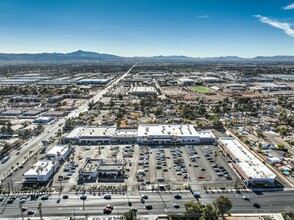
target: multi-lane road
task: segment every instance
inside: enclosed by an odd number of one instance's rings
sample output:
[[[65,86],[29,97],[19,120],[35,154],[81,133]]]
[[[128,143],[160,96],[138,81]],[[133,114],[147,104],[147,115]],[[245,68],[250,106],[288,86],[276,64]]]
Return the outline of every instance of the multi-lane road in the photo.
[[[36,211],[34,216],[39,216],[37,208],[39,203],[42,202],[42,210],[43,216],[82,216],[87,214],[93,216],[106,216],[103,212],[103,210],[107,204],[112,205],[114,208],[112,212],[113,215],[120,215],[126,212],[132,208],[137,208],[138,212],[138,215],[156,215],[178,213],[184,210],[184,204],[188,201],[197,201],[189,191],[181,193],[183,199],[175,199],[174,196],[177,192],[159,192],[147,193],[133,192],[123,195],[112,195],[111,200],[105,200],[102,195],[87,195],[87,199],[83,211],[83,201],[78,197],[81,195],[71,194],[66,194],[70,197],[67,199],[63,199],[61,194],[61,202],[57,204],[58,194],[51,195],[48,200],[43,201],[39,199],[31,201],[29,198],[22,206],[29,208],[27,209]],[[278,213],[284,210],[288,206],[294,209],[293,198],[294,194],[293,190],[288,192],[265,192],[260,194],[256,194],[252,192],[245,192],[240,194],[232,193],[226,193],[233,203],[232,213]],[[0,205],[0,219],[6,219],[20,217],[21,215],[18,198],[11,204],[6,204],[6,196]],[[207,194],[202,194],[199,200],[200,202],[205,204],[210,203],[222,193]],[[141,194],[147,194],[149,198],[145,202],[145,204],[141,203]],[[146,210],[145,205],[150,203],[153,207],[152,210]],[[250,200],[248,201],[242,198],[243,194],[249,196]],[[256,203],[260,204],[261,208],[255,208],[252,203]],[[177,204],[181,207],[177,209],[173,207],[173,204]],[[23,216],[28,216],[26,211]]]
[[[2,164],[0,164],[0,182],[4,177],[5,173],[7,173],[11,168],[11,167],[16,165],[17,163],[22,164],[25,159],[23,158],[27,157],[29,152],[33,152],[37,150],[41,145],[41,141],[43,140],[47,140],[50,138],[55,136],[57,131],[63,126],[66,120],[70,118],[77,117],[81,112],[85,112],[88,110],[88,106],[89,102],[96,102],[100,100],[103,96],[105,94],[127,76],[134,67],[136,65],[133,65],[128,71],[108,84],[103,90],[98,93],[93,97],[86,102],[81,105],[76,109],[69,113],[67,116],[60,119],[56,121],[42,133],[36,137],[32,138],[34,139],[29,140],[21,146],[21,149],[18,155],[14,152],[10,154],[10,158],[6,163]]]

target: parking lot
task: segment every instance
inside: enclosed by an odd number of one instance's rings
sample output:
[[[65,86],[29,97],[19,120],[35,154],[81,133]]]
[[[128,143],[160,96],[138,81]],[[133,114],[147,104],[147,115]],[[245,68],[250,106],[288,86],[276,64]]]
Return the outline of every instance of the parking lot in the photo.
[[[217,146],[210,145],[208,146],[194,146],[171,146],[167,147],[161,146],[150,147],[144,146],[139,146],[139,158],[137,168],[137,178],[139,183],[140,189],[157,189],[157,187],[174,190],[175,189],[183,188],[184,184],[189,184],[193,189],[197,190],[201,188],[206,184],[211,185],[216,184],[220,185],[231,184],[235,182],[237,177],[222,154]]]
[[[120,146],[112,145],[104,145],[100,146],[74,146],[75,150],[70,157],[70,159],[64,163],[54,177],[53,186],[55,188],[59,188],[61,185],[64,191],[69,191],[76,188],[81,188],[77,185],[82,185],[88,188],[96,188],[100,185],[97,179],[80,183],[78,182],[79,178],[79,170],[83,168],[85,164],[86,159],[89,158],[93,159],[96,158],[102,159],[105,161],[110,161],[114,163],[115,161],[119,162],[123,164],[125,181],[126,182],[120,183],[105,182],[101,185],[124,185],[132,181],[128,181],[135,178],[136,170],[131,167],[135,163],[134,159],[136,159],[135,154],[138,154],[135,146],[125,145],[118,145]]]
[[[173,190],[184,189],[187,184],[194,190],[199,190],[206,186],[231,186],[236,182],[237,176],[230,167],[227,160],[222,154],[219,147],[214,145],[180,146],[154,146],[122,145],[98,145],[96,146],[72,146],[75,150],[71,154],[67,160],[60,167],[57,173],[54,175],[51,187],[57,191],[62,187],[64,192],[80,189],[118,190],[118,191],[127,189],[128,191],[145,190]],[[102,183],[97,179],[83,182],[79,182],[79,170],[85,166],[85,162],[89,158],[99,158],[110,161],[120,161],[123,165],[123,182],[106,181]],[[19,169],[12,177],[14,182],[19,182],[21,187],[22,175],[27,169]],[[33,165],[33,158],[28,165]]]

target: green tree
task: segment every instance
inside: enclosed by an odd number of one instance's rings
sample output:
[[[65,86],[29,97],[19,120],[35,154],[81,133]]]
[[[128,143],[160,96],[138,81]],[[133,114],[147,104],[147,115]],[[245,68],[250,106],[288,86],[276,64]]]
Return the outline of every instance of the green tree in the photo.
[[[215,207],[218,211],[218,212],[223,218],[224,220],[224,214],[228,213],[231,210],[232,206],[232,201],[226,196],[222,195],[220,196],[214,201],[214,205]]]
[[[137,220],[137,215],[135,211],[136,210],[129,210],[129,211],[124,213],[123,215],[124,219],[129,220]]]
[[[217,211],[213,205],[209,204],[207,204],[202,210],[202,215],[200,219],[201,220],[213,220],[217,219],[218,216]]]
[[[279,133],[282,135],[280,136],[284,136],[283,137],[287,135],[288,131],[287,127],[283,126],[280,126],[279,129]]]
[[[201,216],[202,208],[202,204],[198,201],[199,202],[190,201],[186,203],[185,204],[185,213],[184,213],[187,218],[190,219],[196,219],[200,217]]]

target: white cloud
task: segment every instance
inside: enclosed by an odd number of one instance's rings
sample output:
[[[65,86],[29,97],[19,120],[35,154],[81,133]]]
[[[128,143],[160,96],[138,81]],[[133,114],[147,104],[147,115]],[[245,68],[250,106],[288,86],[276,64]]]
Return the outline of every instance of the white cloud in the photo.
[[[292,37],[294,37],[294,29],[292,29],[291,25],[288,23],[284,22],[280,22],[276,20],[271,19],[268,17],[263,16],[259,15],[254,15],[254,17],[258,18],[260,22],[267,24],[268,24],[279,29],[284,30],[284,32],[288,35]]]
[[[205,19],[211,17],[208,15],[201,15],[203,16],[199,16],[196,18],[201,19]]]
[[[293,10],[294,8],[294,3],[292,3],[284,7],[281,7],[285,10]]]

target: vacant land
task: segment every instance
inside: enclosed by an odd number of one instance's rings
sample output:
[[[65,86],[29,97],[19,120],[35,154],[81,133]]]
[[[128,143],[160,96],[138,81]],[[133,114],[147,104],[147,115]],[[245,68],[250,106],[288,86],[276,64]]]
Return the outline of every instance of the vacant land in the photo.
[[[211,89],[208,88],[203,86],[197,86],[193,87],[190,87],[191,90],[196,92],[203,93],[207,93],[211,92]]]

